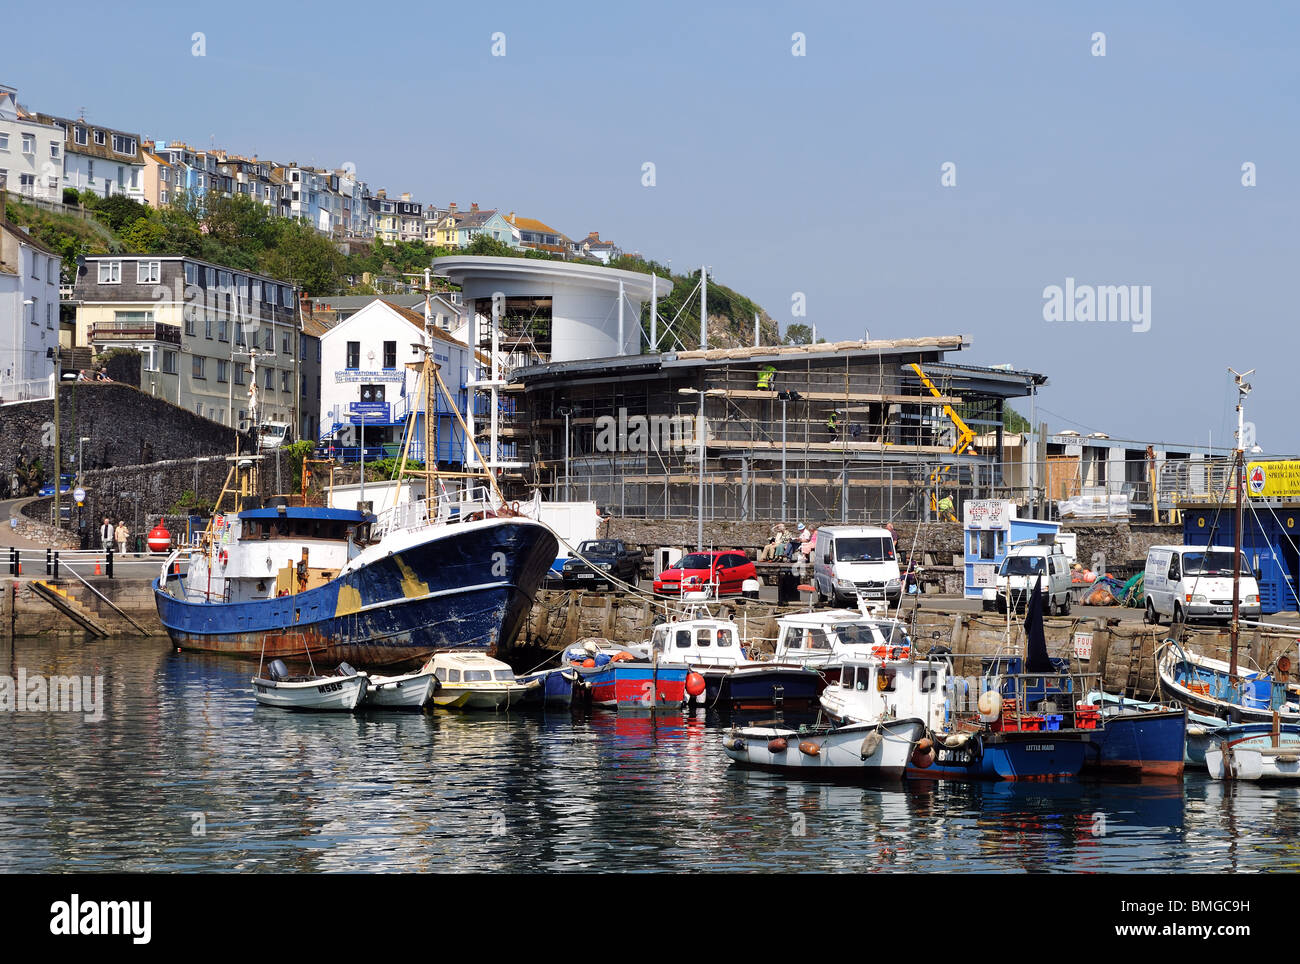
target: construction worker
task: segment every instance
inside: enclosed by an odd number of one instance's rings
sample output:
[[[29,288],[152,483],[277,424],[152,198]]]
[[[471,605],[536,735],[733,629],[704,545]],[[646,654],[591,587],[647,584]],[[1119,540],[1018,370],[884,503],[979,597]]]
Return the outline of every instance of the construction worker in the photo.
[[[839,415],[838,411],[832,410],[829,415],[826,422],[827,431],[833,438],[837,438],[840,432],[839,419]]]
[[[954,501],[951,496],[946,496],[938,500],[937,507],[940,521],[957,521],[953,513]]]
[[[770,365],[765,365],[759,370],[757,382],[757,390],[768,391],[773,390],[776,371],[775,367]]]

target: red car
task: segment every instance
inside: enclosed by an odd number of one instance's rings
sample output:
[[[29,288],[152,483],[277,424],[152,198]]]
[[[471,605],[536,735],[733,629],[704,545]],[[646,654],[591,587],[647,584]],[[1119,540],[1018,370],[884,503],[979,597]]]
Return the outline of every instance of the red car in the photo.
[[[675,596],[680,595],[684,580],[688,593],[696,585],[701,591],[711,584],[717,585],[717,595],[740,594],[745,580],[757,579],[757,571],[754,563],[738,550],[715,551],[691,553],[685,556],[674,566],[664,570],[654,580],[653,587],[655,594]]]

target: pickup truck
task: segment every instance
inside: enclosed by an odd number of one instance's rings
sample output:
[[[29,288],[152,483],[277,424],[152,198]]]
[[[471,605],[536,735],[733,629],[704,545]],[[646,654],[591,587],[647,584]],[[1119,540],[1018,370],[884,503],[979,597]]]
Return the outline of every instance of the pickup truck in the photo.
[[[641,550],[630,547],[621,540],[601,539],[583,541],[578,548],[578,553],[598,568],[593,568],[581,559],[572,558],[565,562],[562,571],[562,576],[565,587],[570,588],[608,583],[612,585],[611,576],[628,583],[637,584],[643,559]]]

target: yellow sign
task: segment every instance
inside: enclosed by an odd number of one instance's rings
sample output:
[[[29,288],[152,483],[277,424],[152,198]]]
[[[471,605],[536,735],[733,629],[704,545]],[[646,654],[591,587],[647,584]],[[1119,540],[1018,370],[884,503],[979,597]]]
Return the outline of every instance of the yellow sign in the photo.
[[[1268,462],[1249,462],[1246,468],[1246,487],[1248,495],[1253,498],[1300,498],[1300,461],[1272,461]]]

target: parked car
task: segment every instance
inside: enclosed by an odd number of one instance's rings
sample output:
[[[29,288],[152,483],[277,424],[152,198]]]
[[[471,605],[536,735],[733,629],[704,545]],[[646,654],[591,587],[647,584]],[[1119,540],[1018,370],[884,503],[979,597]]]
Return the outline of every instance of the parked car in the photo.
[[[580,585],[594,585],[611,582],[609,576],[634,585],[638,582],[643,556],[641,550],[626,545],[621,539],[584,540],[579,546],[578,553],[600,569],[599,573],[580,558],[572,558],[563,563],[562,578],[566,588],[573,588]]]
[[[72,474],[63,474],[60,480],[60,494],[70,493],[73,480]],[[54,495],[54,486],[52,482],[45,482],[38,491],[38,495],[44,497]]]
[[[687,592],[697,583],[702,590],[710,585],[716,586],[717,595],[741,594],[745,580],[757,580],[757,571],[754,563],[738,550],[717,550],[706,552],[689,553],[673,566],[663,570],[655,580],[653,585],[654,593],[662,595],[681,595],[683,583],[687,584]]]

